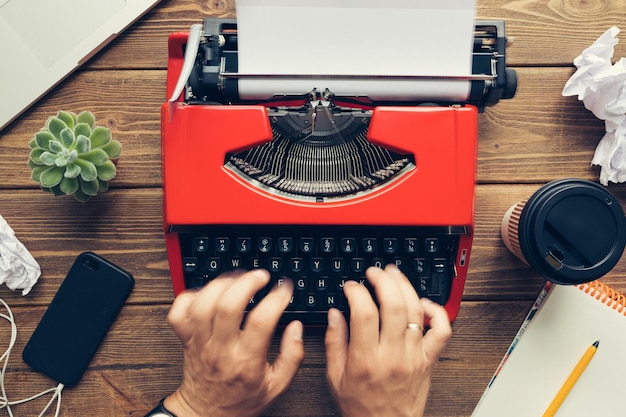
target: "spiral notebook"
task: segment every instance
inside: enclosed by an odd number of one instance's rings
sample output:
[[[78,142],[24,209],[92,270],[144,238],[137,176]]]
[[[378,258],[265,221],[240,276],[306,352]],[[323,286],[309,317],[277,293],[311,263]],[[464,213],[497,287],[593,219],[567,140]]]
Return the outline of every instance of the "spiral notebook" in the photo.
[[[557,412],[556,416],[580,417],[601,416],[606,417],[626,415],[624,404],[626,397],[626,297],[598,281],[576,286],[564,286],[547,283],[538,297],[474,411],[471,417],[528,417],[541,416],[587,348],[595,341],[599,339],[599,346],[595,355]]]

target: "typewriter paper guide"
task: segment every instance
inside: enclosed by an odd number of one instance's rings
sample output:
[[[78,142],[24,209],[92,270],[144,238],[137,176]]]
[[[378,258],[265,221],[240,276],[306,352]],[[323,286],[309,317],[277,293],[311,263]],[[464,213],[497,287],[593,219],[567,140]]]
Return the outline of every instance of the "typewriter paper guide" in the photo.
[[[472,74],[472,53],[474,29],[475,1],[441,0],[434,1],[388,0],[383,2],[370,0],[332,1],[272,0],[261,3],[255,0],[238,0],[237,15],[240,74],[277,75],[408,76],[467,76]],[[322,92],[327,88],[337,96],[366,96],[375,101],[416,99],[465,101],[469,94],[469,81],[443,80],[436,81],[316,79],[312,77],[305,79],[283,79],[277,80],[239,79],[239,90],[242,98],[255,100],[278,94],[299,94],[314,88]]]

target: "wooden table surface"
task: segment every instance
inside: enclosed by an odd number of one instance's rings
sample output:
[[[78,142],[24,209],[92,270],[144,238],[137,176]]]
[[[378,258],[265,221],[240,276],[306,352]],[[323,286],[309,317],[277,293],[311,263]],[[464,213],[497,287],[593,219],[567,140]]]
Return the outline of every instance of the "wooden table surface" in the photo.
[[[7,370],[6,385],[10,399],[21,399],[53,386],[53,381],[30,370],[21,360],[21,351],[77,254],[89,250],[100,254],[131,272],[136,280],[135,289],[80,384],[63,392],[62,416],[141,416],[178,385],[181,374],[181,356],[178,342],[164,320],[173,297],[161,225],[160,105],[164,101],[168,34],[186,30],[206,16],[234,17],[234,0],[165,0],[86,64],[0,133],[0,212],[42,267],[42,276],[32,293],[25,297],[2,286],[0,296],[13,308],[20,334]],[[453,336],[436,366],[426,416],[469,416],[544,281],[505,249],[499,234],[500,219],[509,206],[526,197],[543,184],[554,179],[575,177],[598,181],[599,168],[589,166],[596,146],[604,132],[604,124],[583,107],[576,97],[562,97],[561,90],[574,70],[572,60],[610,26],[626,27],[626,5],[623,0],[504,1],[478,0],[478,18],[505,20],[512,43],[507,50],[507,64],[518,72],[519,84],[515,99],[503,101],[479,115],[479,152],[475,239],[461,310],[453,326]],[[92,110],[98,122],[109,127],[123,146],[118,175],[112,182],[110,191],[84,204],[42,192],[31,179],[27,164],[29,139],[59,109],[75,111]],[[308,329],[305,336],[306,358],[289,392],[266,412],[265,416],[338,416],[325,381],[323,332]],[[621,291],[626,291],[626,261],[622,260],[603,280]],[[19,416],[38,415],[45,400],[14,407]],[[626,205],[626,187],[612,183],[609,189]],[[0,322],[0,350],[8,343],[9,327]],[[626,55],[626,42],[617,45],[614,60]]]

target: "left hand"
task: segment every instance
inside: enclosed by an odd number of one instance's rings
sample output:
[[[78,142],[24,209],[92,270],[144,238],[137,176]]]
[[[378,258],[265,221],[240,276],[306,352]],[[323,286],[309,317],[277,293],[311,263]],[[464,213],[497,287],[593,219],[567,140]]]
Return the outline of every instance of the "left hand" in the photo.
[[[271,290],[247,316],[243,325],[244,311],[251,297],[269,283],[268,271],[254,270],[250,272],[229,272],[215,279],[198,291],[181,293],[176,299],[168,316],[168,320],[183,346],[183,382],[177,391],[165,400],[165,407],[176,415],[188,417],[256,417],[281,394],[287,390],[304,356],[302,337],[302,324],[295,320],[284,329],[279,354],[273,364],[268,363],[267,355],[272,336],[279,320],[292,295],[293,285],[289,280]]]

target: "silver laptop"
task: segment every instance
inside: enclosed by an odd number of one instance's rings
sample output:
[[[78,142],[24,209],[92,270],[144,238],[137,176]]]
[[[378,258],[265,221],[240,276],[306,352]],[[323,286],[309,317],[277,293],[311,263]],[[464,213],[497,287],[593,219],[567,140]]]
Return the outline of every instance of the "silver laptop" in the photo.
[[[160,0],[0,0],[0,131],[47,92],[156,4]]]

